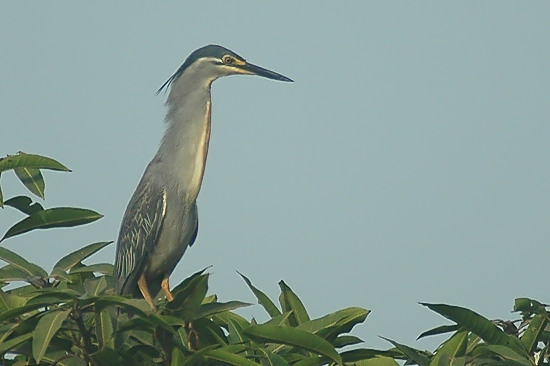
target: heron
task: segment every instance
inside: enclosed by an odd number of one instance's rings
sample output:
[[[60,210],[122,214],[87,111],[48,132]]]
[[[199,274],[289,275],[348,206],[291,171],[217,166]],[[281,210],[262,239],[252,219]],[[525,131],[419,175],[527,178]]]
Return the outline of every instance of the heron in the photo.
[[[192,246],[196,239],[199,225],[197,205],[197,199],[203,180],[211,130],[211,84],[218,78],[231,75],[254,75],[286,82],[293,82],[290,78],[248,62],[242,57],[228,49],[218,45],[207,45],[192,52],[178,69],[160,88],[157,93],[170,90],[166,101],[167,111],[165,119],[167,127],[157,152],[146,168],[138,185],[129,202],[122,220],[117,243],[115,265],[115,290],[117,294],[145,299],[153,311],[157,311],[155,299],[162,289],[168,302],[175,298],[170,289],[169,278],[188,247]]]

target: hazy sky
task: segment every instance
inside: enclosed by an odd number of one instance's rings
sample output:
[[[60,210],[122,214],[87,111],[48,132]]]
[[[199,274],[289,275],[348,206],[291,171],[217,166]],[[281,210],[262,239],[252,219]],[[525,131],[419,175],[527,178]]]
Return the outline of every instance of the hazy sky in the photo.
[[[549,303],[547,288],[550,228],[550,63],[549,24],[550,2],[311,2],[145,2],[44,2],[0,1],[0,155],[22,151],[52,156],[73,169],[72,173],[46,172],[46,207],[69,206],[91,208],[105,215],[104,219],[82,228],[41,231],[8,240],[2,244],[48,269],[64,254],[94,241],[116,240],[121,217],[147,163],[155,153],[164,130],[165,96],[153,94],[193,50],[211,42],[224,45],[251,61],[296,80],[291,84],[245,76],[221,79],[213,84],[213,128],[207,167],[199,202],[200,229],[197,241],[173,273],[172,284],[212,264],[211,291],[223,300],[255,301],[235,270],[242,272],[274,299],[278,294],[277,282],[283,278],[301,297],[313,318],[352,305],[373,310],[366,323],[354,330],[371,347],[390,347],[377,334],[423,348],[434,348],[436,340],[414,342],[419,333],[446,321],[416,303],[422,300],[467,306],[491,318],[510,318],[514,297],[527,296]],[[26,192],[11,173],[1,176],[5,198]],[[1,212],[1,233],[23,216],[8,207]],[[92,262],[113,262],[115,245],[94,256]],[[266,319],[260,305],[244,310],[243,315]]]

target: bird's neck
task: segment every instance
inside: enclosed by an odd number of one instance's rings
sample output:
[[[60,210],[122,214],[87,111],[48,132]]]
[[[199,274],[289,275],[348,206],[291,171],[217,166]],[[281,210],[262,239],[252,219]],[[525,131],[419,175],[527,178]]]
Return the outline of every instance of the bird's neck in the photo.
[[[211,125],[211,101],[210,82],[205,87],[182,89],[173,88],[168,99],[167,104],[169,109],[166,118],[168,125],[156,158],[162,164],[166,165],[165,171],[168,176],[165,182],[175,184],[175,191],[187,200],[192,201],[196,200],[202,183],[208,150]]]

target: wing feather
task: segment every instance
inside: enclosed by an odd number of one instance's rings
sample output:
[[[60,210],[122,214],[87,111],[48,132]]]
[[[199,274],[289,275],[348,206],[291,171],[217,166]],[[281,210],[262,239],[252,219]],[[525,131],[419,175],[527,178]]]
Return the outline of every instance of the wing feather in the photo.
[[[117,246],[115,266],[115,285],[117,294],[124,294],[132,292],[143,269],[147,256],[158,241],[166,212],[166,191],[152,183],[143,179],[138,186],[127,208],[121,226]]]

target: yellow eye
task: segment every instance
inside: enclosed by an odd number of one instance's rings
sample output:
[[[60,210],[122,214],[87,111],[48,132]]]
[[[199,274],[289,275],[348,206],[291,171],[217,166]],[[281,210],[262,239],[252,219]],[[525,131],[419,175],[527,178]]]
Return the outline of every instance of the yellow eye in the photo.
[[[232,65],[235,64],[235,59],[232,57],[228,55],[224,56],[223,56],[222,60],[224,64],[228,65]]]

